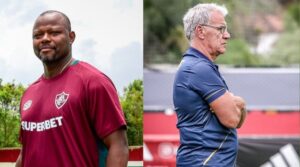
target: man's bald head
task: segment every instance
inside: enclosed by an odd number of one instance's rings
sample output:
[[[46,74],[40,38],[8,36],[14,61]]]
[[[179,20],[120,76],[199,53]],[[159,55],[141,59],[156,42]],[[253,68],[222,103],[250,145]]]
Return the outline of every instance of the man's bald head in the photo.
[[[71,23],[68,17],[63,13],[59,11],[53,10],[48,10],[44,12],[39,15],[38,18],[42,16],[44,16],[48,14],[57,14],[61,15],[64,19],[65,21],[66,28],[70,33],[71,31]]]

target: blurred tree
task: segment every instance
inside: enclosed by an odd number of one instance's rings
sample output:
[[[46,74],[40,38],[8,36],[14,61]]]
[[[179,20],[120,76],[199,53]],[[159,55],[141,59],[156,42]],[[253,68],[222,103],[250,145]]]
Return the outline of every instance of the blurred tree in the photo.
[[[144,63],[146,66],[149,62],[166,61],[176,62],[180,59],[180,55],[187,46],[187,42],[184,37],[183,28],[181,24],[183,16],[189,6],[193,6],[199,2],[198,0],[193,0],[177,1],[174,4],[174,0],[166,0],[162,1],[158,0],[145,0],[144,3],[144,59]]]
[[[300,37],[299,39],[300,33],[300,3],[299,1],[296,3],[290,3],[287,9],[284,13],[284,23],[286,31],[280,34],[279,39],[274,45],[274,48],[271,53],[267,55],[265,62],[265,64],[278,65],[282,66],[293,65],[299,65],[300,63],[300,55],[299,57],[300,49]]]
[[[227,48],[227,52],[223,55],[220,55],[220,56],[216,61],[217,64],[224,64],[240,66],[254,66],[260,64],[260,62],[259,57],[256,56],[251,53],[249,48],[247,44],[244,40],[240,39],[232,39],[234,40],[229,40]]]
[[[160,63],[162,62],[177,63],[180,61],[182,52],[186,50],[188,46],[188,42],[184,34],[182,22],[182,19],[188,8],[195,5],[199,3],[211,2],[211,0],[184,0],[186,1],[166,0],[162,1],[156,0],[145,0],[144,3],[144,62],[145,66],[150,63]],[[224,4],[224,2],[231,12],[232,8],[240,9],[240,11],[246,11],[247,7],[243,7],[242,3],[234,3],[233,1],[229,1],[215,0],[214,3]],[[236,25],[235,29],[239,30],[243,30],[240,25]],[[240,31],[233,31],[236,32],[240,32],[240,34],[244,34]],[[229,21],[234,19],[229,18]],[[232,21],[230,21],[230,25]]]
[[[218,63],[223,63],[238,66],[252,66],[271,65],[272,61],[268,61],[268,55],[260,56],[250,51],[250,46],[254,47],[257,45],[259,36],[263,33],[272,31],[267,22],[270,16],[274,18],[281,18],[284,10],[288,11],[284,20],[287,24],[285,31],[291,31],[299,28],[300,9],[299,0],[289,0],[288,4],[280,0],[265,1],[253,0],[230,0],[226,1],[222,0],[187,0],[183,1],[175,0],[167,0],[163,1],[155,0],[144,0],[144,65],[146,66],[153,63],[173,63],[177,64],[180,61],[182,53],[188,48],[188,42],[185,37],[182,22],[182,18],[187,10],[189,8],[199,3],[211,3],[224,4],[227,8],[229,12],[226,18],[232,42],[229,42],[228,50],[225,56],[222,56]],[[279,41],[278,44],[274,45],[276,47],[282,48]],[[299,46],[295,42],[293,45]],[[227,58],[230,60],[225,60]]]
[[[121,98],[120,97],[121,101],[122,108],[124,112],[127,124],[127,133],[128,141],[130,146],[137,145],[142,145],[143,143],[143,91],[143,84],[142,80],[135,80],[126,88],[125,89],[124,94]]]
[[[266,64],[277,65],[285,65],[283,66],[294,64],[294,65],[298,64],[299,66],[300,62],[300,55],[299,57],[300,51],[300,28],[297,29],[297,30],[290,32],[288,32],[281,34],[280,39],[275,44],[274,50],[272,51],[267,60]]]
[[[20,124],[19,115],[19,105],[20,99],[25,89],[21,84],[17,85],[14,84],[14,82],[10,83],[2,84],[2,80],[0,78],[0,147],[12,147],[19,146],[19,140],[18,140]]]
[[[291,3],[288,8],[288,14],[295,20],[299,27],[300,25],[300,1],[298,0],[296,1],[294,2],[296,3]]]

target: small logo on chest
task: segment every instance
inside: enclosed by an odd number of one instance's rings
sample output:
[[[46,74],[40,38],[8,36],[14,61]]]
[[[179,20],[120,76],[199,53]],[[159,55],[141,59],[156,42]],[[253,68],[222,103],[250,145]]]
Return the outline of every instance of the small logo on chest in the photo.
[[[61,93],[56,95],[55,100],[55,107],[56,105],[57,109],[60,109],[62,106],[63,108],[63,106],[67,101],[69,96],[70,95],[64,92]]]
[[[25,111],[31,107],[32,101],[33,100],[30,100],[26,101],[26,102],[23,106],[23,111]]]

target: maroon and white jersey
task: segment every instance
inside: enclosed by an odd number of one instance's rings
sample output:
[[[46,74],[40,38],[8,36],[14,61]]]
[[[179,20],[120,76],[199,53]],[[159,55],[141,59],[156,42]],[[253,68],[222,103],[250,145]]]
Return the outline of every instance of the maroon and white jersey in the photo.
[[[87,166],[91,167],[98,166],[99,160],[99,154],[97,146],[97,141],[102,139],[114,131],[126,125],[125,120],[114,85],[109,78],[95,68],[88,64],[83,62],[79,62],[69,67],[56,77],[49,79],[44,78],[43,76],[26,90],[21,100],[20,108],[21,112],[21,130],[20,139],[23,145],[22,160],[23,166],[35,167],[40,166],[58,167],[62,166],[67,167],[73,167],[78,166],[82,167]]]

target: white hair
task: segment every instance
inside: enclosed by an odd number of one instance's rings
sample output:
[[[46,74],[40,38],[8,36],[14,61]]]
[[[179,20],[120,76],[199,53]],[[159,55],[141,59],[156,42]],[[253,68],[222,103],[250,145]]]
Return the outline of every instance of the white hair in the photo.
[[[199,4],[189,9],[187,13],[184,15],[183,20],[185,34],[187,38],[189,41],[193,39],[195,30],[197,25],[202,24],[208,24],[210,19],[211,13],[213,11],[217,11],[221,12],[224,16],[225,17],[226,16],[228,12],[227,8],[223,5],[223,6],[218,5],[214,3],[207,3],[203,4]]]

